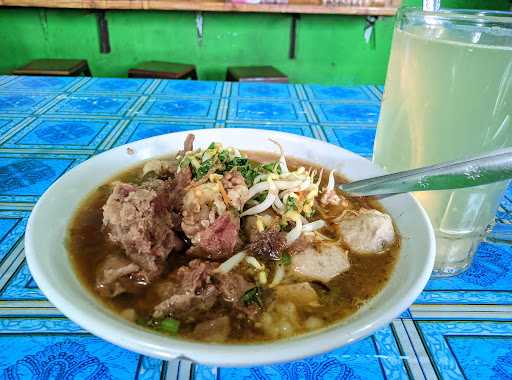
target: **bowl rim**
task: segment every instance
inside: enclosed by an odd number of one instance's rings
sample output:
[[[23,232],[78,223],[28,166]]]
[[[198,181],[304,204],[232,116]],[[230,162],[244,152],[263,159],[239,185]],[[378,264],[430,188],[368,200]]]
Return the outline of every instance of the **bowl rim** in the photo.
[[[159,335],[125,321],[102,306],[101,311],[91,309],[85,314],[82,306],[78,306],[61,294],[58,287],[42,269],[33,240],[32,232],[43,204],[56,188],[66,181],[69,175],[79,167],[92,166],[106,157],[124,151],[129,147],[136,150],[138,145],[142,146],[161,139],[174,138],[182,140],[189,132],[198,135],[216,129],[200,129],[160,135],[122,145],[96,155],[66,172],[48,188],[40,198],[30,214],[25,233],[25,253],[28,266],[35,281],[51,303],[67,317],[81,327],[93,334],[111,343],[141,354],[166,360],[181,358],[208,365],[219,365],[233,367],[239,367],[272,364],[294,360],[319,354],[338,348],[366,337],[388,324],[414,302],[426,285],[433,269],[435,254],[435,238],[433,229],[426,212],[415,198],[410,194],[406,194],[416,207],[426,228],[428,246],[424,253],[424,265],[412,287],[408,289],[406,295],[390,309],[383,310],[379,316],[366,324],[358,323],[357,319],[349,323],[356,327],[340,336],[335,332],[344,325],[336,324],[321,330],[291,338],[268,342],[236,344],[225,344],[198,342]],[[345,155],[367,161],[369,166],[376,168],[374,164],[365,158],[340,147],[321,140],[282,132],[250,128],[235,128],[241,135],[263,133],[267,136],[304,143],[327,144],[343,151]],[[100,302],[95,300],[91,305],[97,307]],[[90,292],[82,286],[84,292]],[[225,132],[228,128],[220,128]]]

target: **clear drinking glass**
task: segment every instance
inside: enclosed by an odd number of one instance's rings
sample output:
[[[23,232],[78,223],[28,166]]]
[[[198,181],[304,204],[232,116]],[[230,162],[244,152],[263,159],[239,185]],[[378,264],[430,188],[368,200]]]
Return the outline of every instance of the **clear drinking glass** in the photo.
[[[436,12],[426,12],[413,8],[404,8],[398,13],[374,151],[374,161],[386,170],[392,172],[434,164],[500,148],[512,146],[512,12],[496,12],[461,10],[444,10]],[[437,251],[434,275],[448,276],[460,273],[470,265],[478,244],[486,234],[494,218],[500,198],[507,184],[502,182],[468,189],[414,193],[429,214],[436,233]]]

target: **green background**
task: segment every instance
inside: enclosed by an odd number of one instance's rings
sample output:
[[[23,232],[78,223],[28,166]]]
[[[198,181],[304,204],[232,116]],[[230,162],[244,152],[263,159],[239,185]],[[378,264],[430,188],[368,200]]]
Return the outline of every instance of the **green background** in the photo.
[[[0,73],[5,74],[32,59],[41,58],[87,58],[94,76],[124,77],[131,66],[143,60],[160,60],[197,64],[199,79],[212,80],[224,79],[226,67],[230,65],[273,65],[287,74],[291,82],[337,84],[382,84],[385,78],[394,22],[394,17],[382,17],[376,22],[374,35],[370,43],[366,43],[363,33],[366,23],[364,16],[315,15],[300,15],[297,31],[296,59],[288,59],[291,16],[275,14],[203,13],[203,37],[198,39],[196,28],[196,14],[191,12],[129,11],[107,11],[107,17],[110,36],[111,50],[110,54],[101,54],[95,13],[91,11],[23,8],[0,8]],[[442,0],[443,7],[502,9],[510,9],[510,0]],[[405,5],[420,5],[420,0],[404,0]]]

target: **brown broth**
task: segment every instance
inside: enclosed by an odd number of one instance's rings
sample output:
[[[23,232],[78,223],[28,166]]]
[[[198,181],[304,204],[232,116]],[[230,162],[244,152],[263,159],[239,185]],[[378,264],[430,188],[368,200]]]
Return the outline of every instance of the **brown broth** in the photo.
[[[102,226],[102,207],[110,194],[110,187],[107,183],[90,194],[80,205],[71,222],[68,235],[67,246],[75,271],[82,284],[104,304],[117,313],[129,308],[135,309],[138,315],[149,315],[159,300],[154,289],[160,284],[156,282],[137,295],[124,294],[112,299],[98,297],[94,289],[96,267],[107,254],[115,251],[121,252],[120,248],[110,242]],[[315,316],[321,318],[329,324],[339,321],[353,314],[367,301],[376,295],[384,286],[392,273],[399,254],[399,238],[396,246],[384,253],[376,255],[363,255],[349,252],[350,269],[336,277],[328,283],[328,287],[312,284],[319,295],[321,306],[300,311],[302,317]],[[232,332],[227,343],[261,341],[270,339],[251,324],[238,320],[232,326]],[[140,182],[141,164],[116,176],[109,183],[115,180],[130,182]],[[376,201],[370,198],[348,198],[358,206],[383,210],[382,206]],[[169,260],[170,272],[191,260],[183,254],[177,253]],[[276,159],[275,155],[259,152],[246,152],[251,159],[264,162]],[[290,168],[301,166],[319,168],[315,165],[298,159],[286,158]],[[192,339],[191,333],[194,325],[181,324],[179,336]],[[348,182],[341,176],[336,176],[337,183]],[[324,233],[329,234],[329,227],[325,227]],[[220,309],[213,312],[219,315]]]

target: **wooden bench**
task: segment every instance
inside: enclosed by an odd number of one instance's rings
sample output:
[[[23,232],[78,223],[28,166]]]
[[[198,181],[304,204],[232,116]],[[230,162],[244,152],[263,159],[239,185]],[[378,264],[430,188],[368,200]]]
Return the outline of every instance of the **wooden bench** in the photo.
[[[284,83],[288,83],[288,77],[284,74],[275,68],[271,66],[247,66],[245,67],[228,67],[226,76],[226,80],[230,81],[245,82],[265,82]]]
[[[128,77],[135,78],[149,78],[172,79],[187,79],[185,78],[197,79],[197,74],[195,65],[169,62],[152,61],[148,62],[144,62],[129,70],[128,73]]]
[[[82,74],[86,76],[91,76],[91,73],[88,64],[86,60],[67,59],[36,59],[21,67],[12,71],[12,74],[17,75],[29,75],[52,76],[78,76]]]

